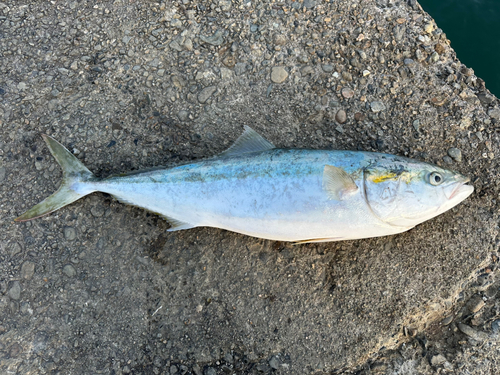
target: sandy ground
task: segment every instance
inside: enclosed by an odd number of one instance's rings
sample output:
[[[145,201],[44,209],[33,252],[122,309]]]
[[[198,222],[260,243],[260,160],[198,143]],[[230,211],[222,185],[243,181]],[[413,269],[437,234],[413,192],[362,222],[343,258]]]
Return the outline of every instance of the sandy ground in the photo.
[[[499,372],[500,284],[498,280],[499,166],[499,103],[473,71],[458,61],[446,36],[414,0],[266,2],[238,1],[36,1],[7,0],[0,3],[0,372],[4,374],[234,374],[261,373],[294,374],[330,373],[387,374],[490,374]],[[454,209],[403,234],[376,239],[296,246],[208,228],[168,233],[168,223],[153,214],[117,202],[102,193],[93,194],[53,214],[31,222],[13,223],[13,219],[57,189],[62,173],[39,135],[50,134],[70,150],[98,176],[210,157],[226,149],[242,130],[248,124],[279,147],[349,149],[392,153],[435,163],[470,176],[476,193]]]

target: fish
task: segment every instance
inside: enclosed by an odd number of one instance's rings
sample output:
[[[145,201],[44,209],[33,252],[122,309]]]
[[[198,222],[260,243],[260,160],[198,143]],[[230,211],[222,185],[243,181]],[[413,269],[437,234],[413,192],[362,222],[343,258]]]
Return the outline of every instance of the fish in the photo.
[[[243,134],[225,151],[214,157],[170,167],[138,171],[98,178],[62,145],[48,135],[42,135],[50,151],[63,170],[63,177],[59,190],[14,220],[19,222],[35,219],[66,206],[87,195],[97,191],[109,194],[121,202],[143,208],[159,215],[170,223],[169,231],[185,230],[197,227],[214,227],[264,239],[293,242],[297,244],[349,240],[392,235],[404,232],[454,207],[475,191],[469,179],[461,174],[431,164],[400,156],[362,151],[278,148],[251,128],[245,125]]]

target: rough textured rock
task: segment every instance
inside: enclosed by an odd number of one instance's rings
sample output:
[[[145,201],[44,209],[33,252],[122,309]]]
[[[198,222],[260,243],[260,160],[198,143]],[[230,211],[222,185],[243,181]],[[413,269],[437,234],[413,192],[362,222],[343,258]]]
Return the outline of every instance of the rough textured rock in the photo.
[[[360,1],[308,2],[133,2],[121,0],[53,3],[5,0],[0,4],[1,50],[0,79],[0,373],[8,373],[195,373],[388,373],[498,373],[498,277],[499,169],[498,100],[486,90],[484,83],[457,59],[445,35],[415,2]],[[391,153],[437,163],[448,157],[454,168],[471,177],[476,191],[467,201],[445,214],[401,235],[367,240],[296,246],[205,228],[169,233],[167,223],[153,214],[115,201],[98,192],[46,217],[24,223],[12,223],[12,219],[57,189],[62,173],[42,141],[40,133],[54,136],[99,176],[213,156],[228,147],[245,125],[249,125],[280,147],[357,149]],[[277,84],[270,80],[275,69],[284,69],[288,76]],[[339,110],[346,111],[346,122],[340,126],[334,119]],[[460,162],[447,155],[451,147],[460,150]]]

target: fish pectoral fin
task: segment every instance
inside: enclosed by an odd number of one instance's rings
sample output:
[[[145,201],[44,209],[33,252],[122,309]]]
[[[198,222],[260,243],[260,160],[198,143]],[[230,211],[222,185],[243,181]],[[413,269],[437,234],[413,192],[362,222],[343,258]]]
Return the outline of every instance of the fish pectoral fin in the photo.
[[[323,189],[327,192],[329,199],[338,200],[344,200],[355,194],[359,189],[355,183],[352,177],[341,168],[329,165],[325,165],[323,175]]]
[[[276,148],[273,144],[264,138],[250,127],[245,125],[244,127],[245,131],[226,151],[222,152],[219,156],[223,157],[232,156],[236,156],[245,153],[265,151]]]
[[[330,238],[322,238],[310,239],[293,242],[293,246],[298,245],[312,243],[331,242],[336,241],[340,241],[345,239],[342,237],[332,237]]]
[[[193,225],[189,223],[183,222],[179,220],[169,217],[165,215],[161,215],[164,219],[168,221],[171,226],[167,231],[170,232],[181,230],[190,229],[196,227],[196,225]]]

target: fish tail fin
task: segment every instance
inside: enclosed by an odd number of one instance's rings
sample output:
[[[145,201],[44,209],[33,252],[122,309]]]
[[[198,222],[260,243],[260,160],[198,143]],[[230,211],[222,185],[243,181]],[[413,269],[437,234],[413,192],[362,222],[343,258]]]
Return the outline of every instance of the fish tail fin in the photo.
[[[95,178],[95,177],[81,162],[62,145],[52,138],[46,135],[42,135],[50,151],[63,170],[63,177],[60,188],[50,196],[14,220],[18,222],[26,221],[46,215],[75,201],[86,195],[91,193],[96,190],[86,186],[84,183]]]

